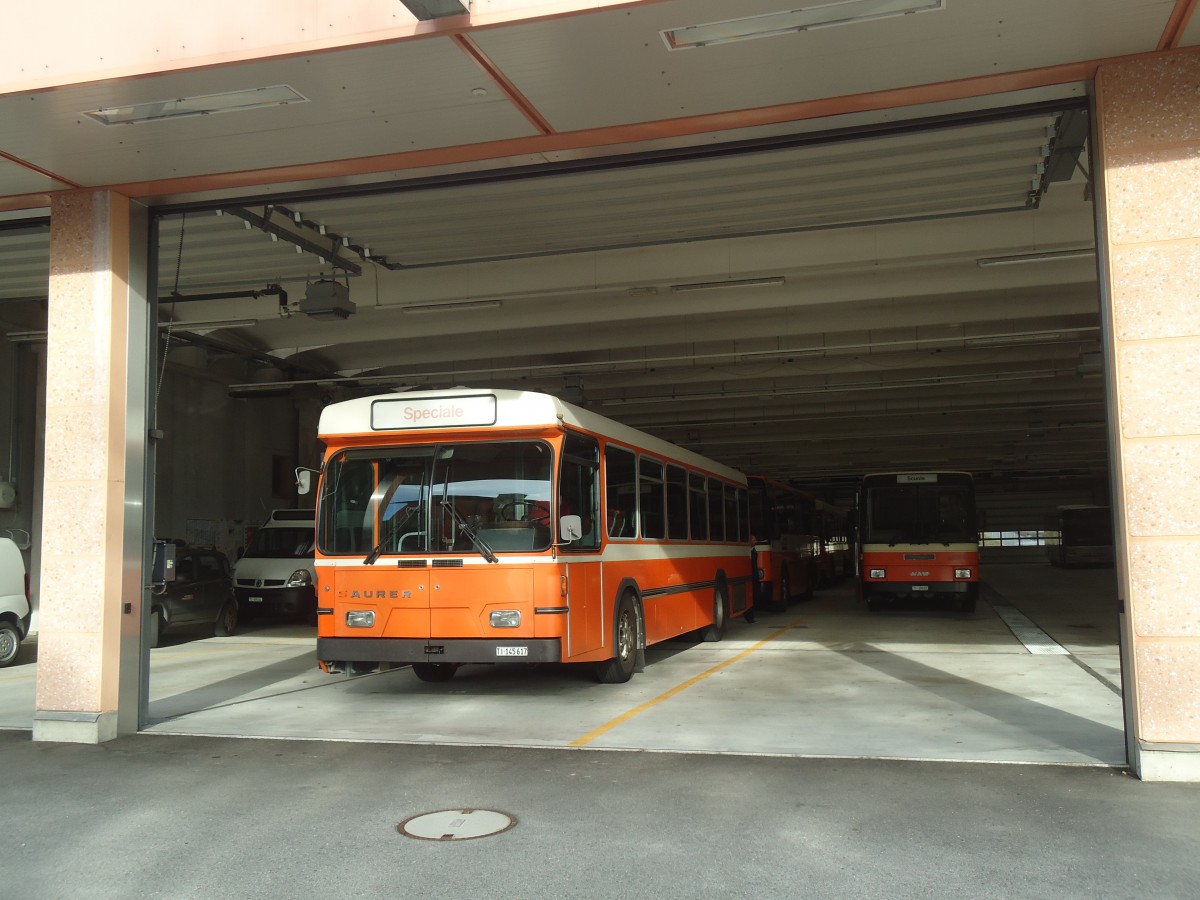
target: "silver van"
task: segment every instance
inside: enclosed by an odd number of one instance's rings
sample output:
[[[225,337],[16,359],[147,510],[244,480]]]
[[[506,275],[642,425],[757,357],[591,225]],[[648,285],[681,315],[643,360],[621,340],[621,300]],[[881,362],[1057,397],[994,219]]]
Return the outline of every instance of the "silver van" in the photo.
[[[0,668],[9,666],[16,660],[21,643],[28,634],[31,621],[31,609],[29,601],[29,581],[21,552],[10,538],[0,536]]]
[[[316,596],[313,578],[315,522],[313,510],[282,509],[273,511],[267,521],[257,529],[244,554],[237,560],[234,570],[235,591],[242,620],[248,621],[258,615],[298,619],[316,625]]]

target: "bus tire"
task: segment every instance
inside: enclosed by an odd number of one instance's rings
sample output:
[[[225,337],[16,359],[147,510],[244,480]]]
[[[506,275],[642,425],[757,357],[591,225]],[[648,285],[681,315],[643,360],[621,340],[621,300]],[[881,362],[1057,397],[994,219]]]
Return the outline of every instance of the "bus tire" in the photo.
[[[617,604],[614,620],[613,646],[615,651],[613,657],[596,665],[595,674],[597,681],[606,684],[628,683],[634,672],[637,661],[638,643],[641,626],[638,608],[631,594],[626,592]]]
[[[967,594],[959,601],[959,608],[963,613],[972,614],[976,613],[977,599],[977,589],[969,589]]]
[[[444,663],[412,663],[412,670],[419,679],[425,682],[440,683],[449,681],[454,675],[457,670],[458,666],[454,664]]]
[[[723,583],[718,583],[714,592],[713,608],[714,622],[700,630],[700,639],[705,642],[719,642],[724,635],[728,622],[728,603],[726,597],[726,590]]]
[[[882,607],[882,600],[877,596],[868,596],[866,599],[866,603],[868,612],[878,612]]]

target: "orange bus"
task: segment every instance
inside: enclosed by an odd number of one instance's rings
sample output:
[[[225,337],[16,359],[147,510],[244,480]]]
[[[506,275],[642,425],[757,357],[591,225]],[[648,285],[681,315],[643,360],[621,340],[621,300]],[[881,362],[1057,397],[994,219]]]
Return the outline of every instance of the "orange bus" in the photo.
[[[819,577],[818,563],[823,543],[817,528],[816,499],[808,493],[760,475],[750,475],[748,479],[750,494],[750,511],[755,583],[754,603],[776,610],[783,610],[794,597],[810,598]]]
[[[929,598],[953,602],[964,612],[974,612],[979,592],[979,542],[973,480],[968,472],[903,472],[865,475],[861,483],[858,501],[858,581],[860,594],[870,611],[878,610],[885,601],[901,598]]]
[[[692,632],[707,641],[720,640],[730,619],[752,608],[747,479],[731,468],[542,393],[461,388],[366,397],[330,405],[320,414],[319,435],[326,445],[316,509],[317,657],[325,672],[367,673],[382,665],[407,664],[424,681],[446,681],[464,663],[589,663],[602,683],[626,682],[644,661],[645,647]]]

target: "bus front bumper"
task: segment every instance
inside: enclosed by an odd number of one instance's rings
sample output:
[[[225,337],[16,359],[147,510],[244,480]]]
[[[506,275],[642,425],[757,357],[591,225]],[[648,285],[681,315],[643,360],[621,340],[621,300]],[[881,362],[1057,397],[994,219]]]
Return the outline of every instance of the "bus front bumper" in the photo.
[[[343,663],[429,663],[452,664],[521,662],[526,663],[562,662],[561,639],[456,639],[384,638],[317,638],[317,657],[320,661]]]
[[[903,582],[869,581],[863,583],[863,595],[886,595],[917,598],[925,596],[952,597],[961,597],[977,592],[979,582],[937,582],[923,583],[907,581]]]

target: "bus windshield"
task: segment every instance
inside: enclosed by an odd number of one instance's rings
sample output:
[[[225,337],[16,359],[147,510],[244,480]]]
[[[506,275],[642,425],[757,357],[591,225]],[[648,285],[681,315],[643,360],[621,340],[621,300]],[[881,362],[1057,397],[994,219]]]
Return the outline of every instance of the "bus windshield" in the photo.
[[[973,542],[978,539],[971,486],[960,484],[928,483],[930,484],[873,485],[868,492],[864,534],[862,538],[865,542],[886,543],[930,543]]]
[[[473,532],[495,550],[543,550],[551,545],[550,513],[552,449],[542,441],[503,441],[348,449],[332,457],[327,464],[318,505],[318,547],[324,555],[368,555],[449,552],[474,552],[480,548],[469,532]]]

